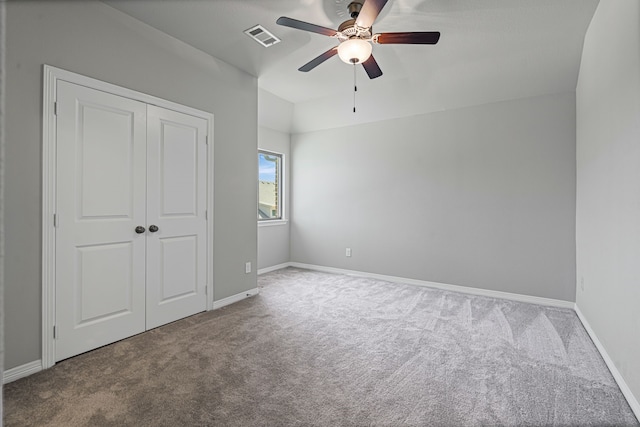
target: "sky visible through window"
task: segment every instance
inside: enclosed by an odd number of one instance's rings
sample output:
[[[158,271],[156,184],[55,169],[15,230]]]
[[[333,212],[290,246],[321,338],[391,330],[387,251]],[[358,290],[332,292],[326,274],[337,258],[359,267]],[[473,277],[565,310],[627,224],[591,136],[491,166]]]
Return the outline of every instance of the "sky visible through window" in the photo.
[[[263,154],[259,154],[259,181],[274,182],[275,184],[276,166],[276,162],[267,160],[266,156]]]

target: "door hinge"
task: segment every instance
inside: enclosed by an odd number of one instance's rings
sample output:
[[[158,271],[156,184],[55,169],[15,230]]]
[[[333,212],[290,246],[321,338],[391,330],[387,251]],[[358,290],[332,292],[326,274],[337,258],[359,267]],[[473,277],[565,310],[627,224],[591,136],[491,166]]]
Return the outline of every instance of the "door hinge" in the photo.
[[[58,103],[56,102],[54,102],[54,115],[56,115],[57,117],[58,111]]]
[[[57,214],[54,213],[53,216],[53,224],[54,228],[57,228],[58,226],[58,221]]]
[[[56,339],[57,337],[57,330],[56,326],[53,326],[53,338]]]
[[[209,143],[209,138],[207,134],[205,137],[205,144],[208,145]]]
[[[205,210],[205,220],[208,220],[208,210]]]

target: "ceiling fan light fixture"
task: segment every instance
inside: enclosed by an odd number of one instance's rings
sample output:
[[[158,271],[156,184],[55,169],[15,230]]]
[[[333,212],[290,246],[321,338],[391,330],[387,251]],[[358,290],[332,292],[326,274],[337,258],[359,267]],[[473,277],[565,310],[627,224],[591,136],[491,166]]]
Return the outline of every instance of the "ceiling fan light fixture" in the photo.
[[[364,62],[371,56],[372,50],[372,44],[365,40],[356,38],[352,38],[344,41],[338,46],[338,55],[342,61],[348,64],[359,64]]]

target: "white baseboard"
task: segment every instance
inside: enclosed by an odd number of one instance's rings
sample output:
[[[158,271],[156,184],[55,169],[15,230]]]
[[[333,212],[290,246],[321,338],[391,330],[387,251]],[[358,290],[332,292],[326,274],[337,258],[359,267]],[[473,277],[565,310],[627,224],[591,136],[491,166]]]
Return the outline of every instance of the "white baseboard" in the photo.
[[[287,262],[288,263],[284,263],[260,269],[257,271],[257,275],[261,275],[267,273],[285,268],[291,266],[291,263]]]
[[[291,262],[288,266],[312,270],[378,279],[395,283],[401,283],[433,288],[469,294],[510,300],[541,305],[574,309],[574,302],[519,294],[499,291],[433,282],[378,274],[323,266]]]
[[[5,384],[33,374],[43,370],[42,360],[35,360],[37,361],[30,362],[23,365],[6,370],[3,374],[3,384]]]
[[[575,311],[588,334],[594,343],[604,360],[615,380],[630,406],[637,419],[640,420],[640,403],[626,383],[623,377],[616,367],[613,361],[584,316],[576,303],[574,306]]]
[[[259,288],[254,288],[223,299],[219,300],[213,302],[213,309],[215,310],[242,300],[249,297],[257,295],[259,292]]]

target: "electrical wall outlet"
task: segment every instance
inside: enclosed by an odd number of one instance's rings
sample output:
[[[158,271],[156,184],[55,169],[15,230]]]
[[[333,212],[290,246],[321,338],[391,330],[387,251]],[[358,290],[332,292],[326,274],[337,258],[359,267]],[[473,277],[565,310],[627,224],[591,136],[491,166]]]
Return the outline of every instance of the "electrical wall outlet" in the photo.
[[[245,267],[245,273],[251,273],[252,265],[251,267],[251,262],[246,262]]]
[[[346,248],[345,255],[346,253],[346,257],[351,257],[352,255],[351,248]]]

